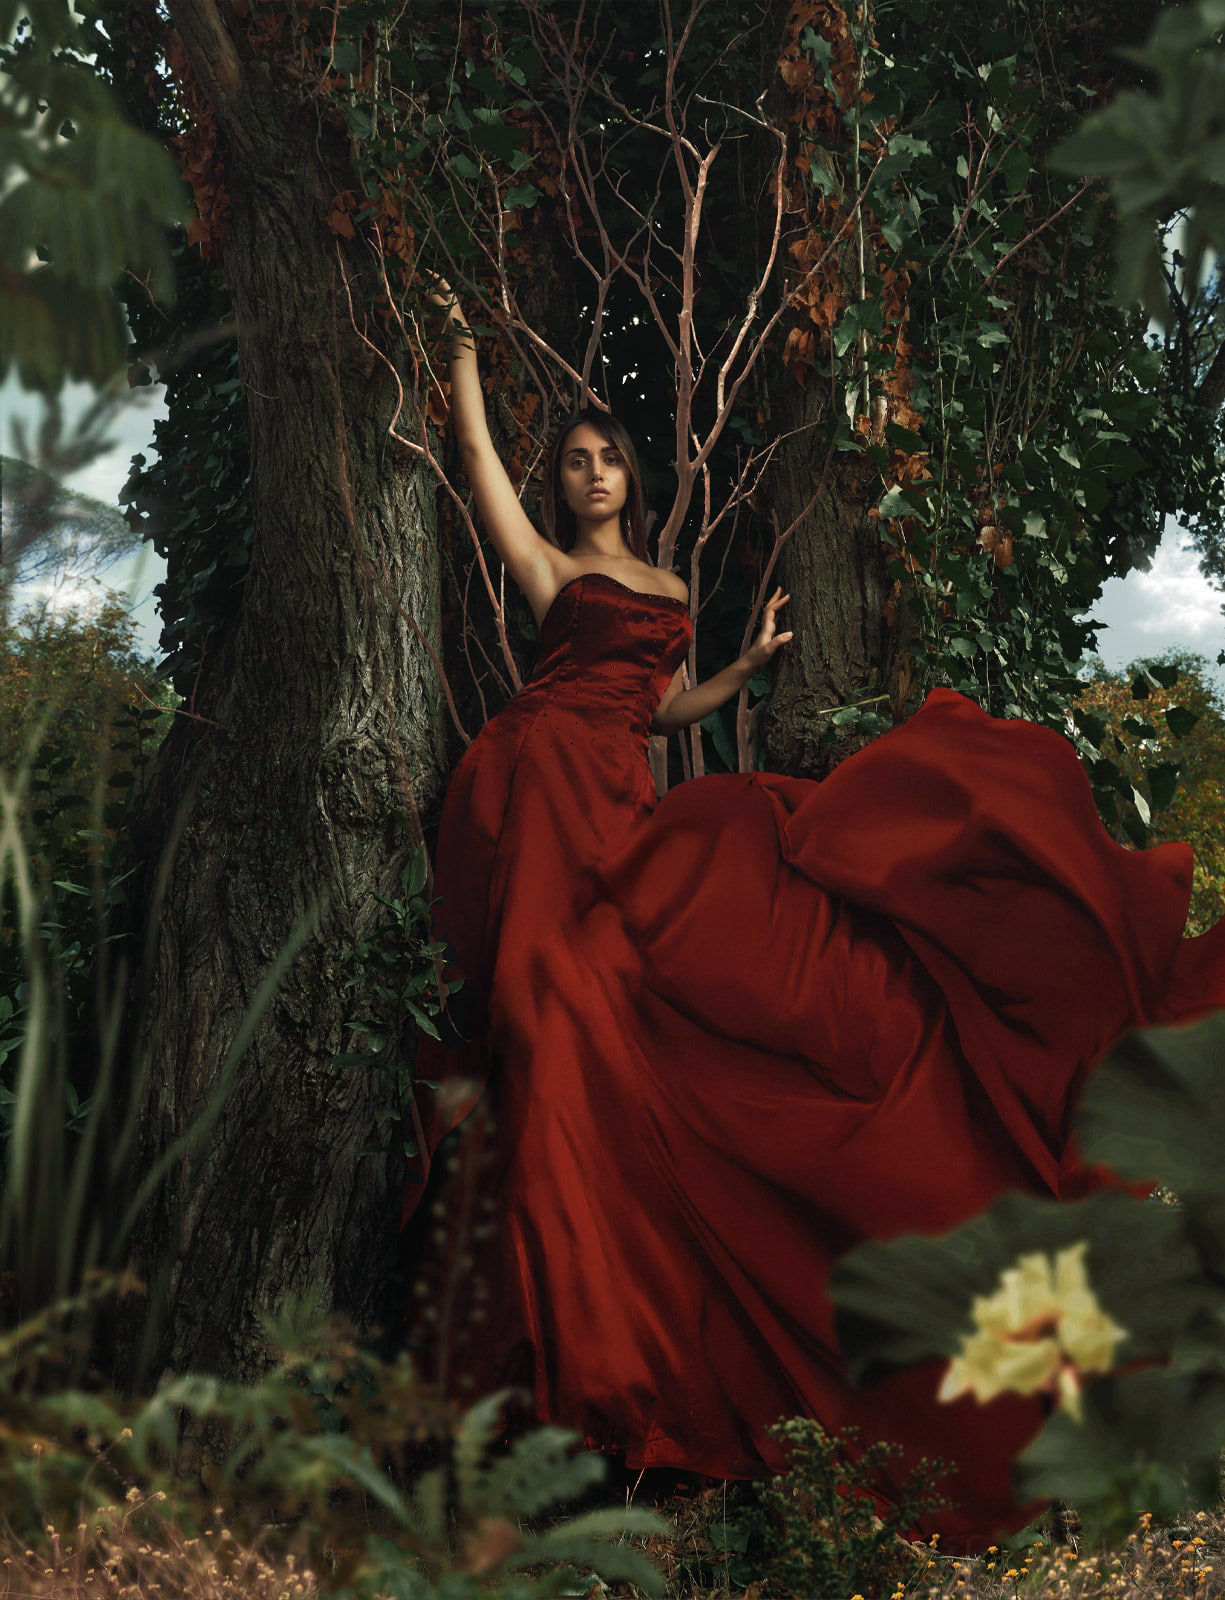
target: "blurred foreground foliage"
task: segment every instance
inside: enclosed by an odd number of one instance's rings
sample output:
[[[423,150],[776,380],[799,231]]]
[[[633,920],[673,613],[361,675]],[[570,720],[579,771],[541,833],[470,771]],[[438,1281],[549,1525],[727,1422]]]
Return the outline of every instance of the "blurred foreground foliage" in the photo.
[[[831,1284],[840,1342],[858,1380],[943,1357],[959,1393],[969,1389],[985,1405],[1007,1391],[1047,1395],[1048,1419],[1014,1466],[1018,1499],[1052,1498],[1072,1505],[1104,1537],[1121,1537],[1144,1511],[1167,1519],[1217,1505],[1225,1427],[1225,1101],[1220,1067],[1225,1058],[1225,1009],[1185,1027],[1147,1029],[1126,1037],[1093,1072],[1076,1115],[1076,1133],[1083,1156],[1138,1189],[1109,1188],[1077,1202],[1007,1194],[981,1215],[940,1237],[913,1236],[862,1246],[838,1263]],[[1139,1197],[1160,1182],[1179,1202],[1168,1206]]]
[[[14,367],[23,386],[55,394],[67,377],[102,384],[123,365],[128,338],[114,289],[122,273],[133,272],[161,301],[173,300],[174,284],[166,237],[166,225],[187,219],[186,191],[170,153],[131,125],[113,89],[97,74],[82,12],[58,0],[23,0],[19,6],[4,6],[0,50],[0,158],[7,178],[0,201],[0,280],[6,304],[0,327],[0,381]]]
[[[491,1592],[523,1599],[586,1591],[594,1574],[659,1594],[658,1573],[633,1540],[658,1533],[664,1525],[648,1512],[628,1508],[556,1513],[589,1496],[605,1474],[601,1459],[573,1451],[576,1436],[558,1428],[508,1429],[509,1394],[493,1395],[460,1416],[417,1381],[405,1356],[387,1363],[362,1350],[344,1329],[313,1322],[308,1306],[294,1308],[267,1327],[272,1365],[260,1382],[242,1386],[195,1374],[170,1378],[149,1396],[126,1400],[109,1389],[95,1370],[80,1387],[63,1382],[97,1314],[113,1296],[138,1293],[139,1285],[121,1277],[100,1279],[0,1338],[0,1504],[10,1545],[44,1550],[43,1562],[75,1543],[81,1576],[90,1563],[113,1580],[109,1593],[173,1592],[172,1579],[195,1579],[194,1594],[324,1592],[336,1598],[386,1596],[401,1600],[462,1600]],[[575,1590],[576,1567],[588,1575]]]

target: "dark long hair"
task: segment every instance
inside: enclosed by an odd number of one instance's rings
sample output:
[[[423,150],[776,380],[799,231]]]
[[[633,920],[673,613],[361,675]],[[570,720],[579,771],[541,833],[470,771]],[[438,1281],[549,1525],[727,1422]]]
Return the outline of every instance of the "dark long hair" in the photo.
[[[561,493],[560,466],[566,440],[579,425],[588,424],[595,428],[606,441],[620,451],[626,464],[628,480],[626,502],[621,514],[622,531],[635,558],[651,564],[646,542],[646,515],[640,468],[634,444],[625,426],[610,414],[594,408],[585,407],[576,411],[563,422],[554,437],[545,460],[541,501],[541,520],[545,537],[559,549],[569,551],[573,546],[577,533],[576,519]]]

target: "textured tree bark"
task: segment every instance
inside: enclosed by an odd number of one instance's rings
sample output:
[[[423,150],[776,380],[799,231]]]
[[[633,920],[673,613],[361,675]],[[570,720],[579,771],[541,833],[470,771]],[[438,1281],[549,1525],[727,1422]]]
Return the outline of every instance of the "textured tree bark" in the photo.
[[[216,111],[224,143],[232,228],[223,263],[236,310],[251,440],[255,540],[240,616],[204,670],[191,717],[180,718],[160,757],[145,841],[151,937],[136,996],[135,1047],[148,1075],[141,1141],[146,1168],[209,1105],[260,984],[290,940],[305,939],[260,1015],[212,1133],[177,1163],[137,1229],[137,1267],[161,1272],[165,1311],[151,1359],[154,1370],[194,1368],[247,1377],[267,1360],[260,1316],[297,1294],[368,1324],[388,1311],[378,1300],[382,1259],[395,1240],[395,1169],[385,1157],[366,1155],[383,1086],[376,1075],[332,1066],[362,999],[342,992],[345,954],[379,910],[374,894],[392,890],[418,837],[417,815],[436,802],[444,774],[444,736],[439,675],[439,583],[431,482],[393,453],[387,431],[396,400],[389,369],[353,331],[342,270],[349,275],[358,322],[379,297],[360,242],[343,246],[326,226],[331,197],[353,182],[347,143],[269,61],[253,59],[234,16],[193,0],[171,6],[194,73]]]
[[[866,515],[873,502],[864,480],[866,476],[856,458],[840,456],[831,464],[825,492],[800,520],[779,558],[779,581],[789,595],[786,624],[796,635],[781,653],[760,729],[768,768],[807,778],[823,776],[868,740],[831,724],[831,710],[886,692],[895,657],[895,640],[881,614],[887,587],[879,529]],[[822,476],[823,457],[804,436],[787,442],[774,462],[772,504],[782,529],[804,510]],[[797,392],[784,398],[775,414],[779,428],[796,427],[798,416],[817,402],[786,377]]]
[[[874,504],[873,473],[864,459],[848,453],[827,454],[831,406],[842,402],[814,371],[802,385],[775,351],[767,364],[771,433],[784,438],[770,469],[767,493],[777,530],[794,527],[778,559],[777,580],[790,595],[784,625],[796,635],[781,654],[759,729],[768,768],[796,776],[821,777],[868,740],[852,730],[842,731],[830,722],[831,710],[886,692],[898,659],[897,640],[882,615],[887,589],[884,553],[877,525],[867,517]],[[776,122],[786,127],[794,111],[779,74],[776,49],[766,60],[764,86]],[[781,2],[773,7],[773,34],[780,44],[795,37],[795,12]],[[838,272],[846,286],[855,283],[854,242],[838,244]],[[777,276],[779,293],[785,293],[797,274],[785,249]],[[843,197],[842,209],[849,213],[854,195]],[[775,159],[775,147],[763,148],[768,160]]]

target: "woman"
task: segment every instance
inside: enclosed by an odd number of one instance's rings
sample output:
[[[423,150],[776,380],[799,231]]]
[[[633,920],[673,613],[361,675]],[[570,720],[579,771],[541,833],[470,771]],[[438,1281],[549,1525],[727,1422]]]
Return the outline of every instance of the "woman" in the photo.
[[[945,1536],[974,1540],[1016,1520],[1009,1463],[1042,1419],[1037,1400],[937,1401],[938,1373],[921,1369],[855,1393],[844,1380],[825,1284],[835,1259],[862,1238],[947,1230],[1010,1189],[1072,1196],[1090,1182],[1069,1148],[1070,1112],[1086,1070],[1129,1027],[1190,1016],[1225,1001],[1225,923],[1199,941],[1182,941],[1192,862],[1185,846],[1127,853],[1105,835],[1071,746],[1048,730],[992,719],[958,695],[937,690],[917,715],[816,783],[768,774],[720,775],[681,785],[657,803],[646,760],[648,733],[671,733],[719,707],[792,636],[775,630],[786,596],[775,590],[753,649],[707,682],[682,690],[678,671],[691,637],[685,584],[647,561],[639,477],[630,441],[612,420],[587,411],[563,426],[545,472],[544,537],[528,521],[489,439],[473,347],[452,300],[451,406],[458,440],[485,528],[540,624],[540,657],[533,677],[470,746],[452,778],[435,854],[438,924],[482,1010],[466,1044],[422,1043],[421,1076],[441,1086],[427,1109],[426,1152],[481,1101],[456,1159],[468,1175],[440,1205],[457,1282],[423,1295],[457,1396],[523,1382],[541,1417],[576,1428],[592,1446],[624,1451],[628,1465],[680,1467],[716,1476],[756,1476],[781,1464],[769,1426],[799,1413],[961,1465]]]

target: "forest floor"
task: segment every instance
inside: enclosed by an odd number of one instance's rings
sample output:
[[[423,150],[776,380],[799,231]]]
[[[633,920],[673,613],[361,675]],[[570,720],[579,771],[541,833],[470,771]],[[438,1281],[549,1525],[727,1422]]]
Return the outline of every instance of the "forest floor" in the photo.
[[[896,1541],[890,1578],[859,1590],[850,1582],[783,1582],[769,1572],[775,1556],[746,1553],[735,1495],[717,1486],[675,1496],[652,1507],[675,1530],[649,1539],[646,1549],[664,1577],[664,1600],[1095,1600],[1221,1600],[1225,1595],[1225,1510],[1195,1513],[1161,1527],[1146,1515],[1131,1535],[1114,1549],[1091,1551],[1076,1538],[1054,1544],[1034,1533],[1029,1544],[989,1550],[975,1557],[944,1556],[936,1539],[926,1546]],[[220,1518],[196,1537],[186,1537],[170,1517],[159,1524],[160,1535],[151,1538],[136,1497],[130,1496],[131,1516],[123,1518],[116,1536],[98,1541],[92,1527],[80,1523],[76,1538],[55,1536],[36,1552],[0,1535],[0,1600],[245,1600],[319,1600],[377,1593],[320,1574],[292,1555],[273,1555],[236,1539]],[[555,1595],[592,1600],[645,1600],[631,1585],[530,1575],[484,1587],[472,1569],[413,1589],[412,1600],[514,1595],[519,1600]],[[408,1593],[398,1586],[385,1600],[399,1600]]]
[[[1128,1600],[1221,1600],[1225,1595],[1225,1510],[1193,1513],[1162,1527],[1146,1514],[1132,1533],[1113,1549],[1091,1549],[1074,1533],[1061,1543],[1031,1529],[1027,1540],[972,1556],[947,1556],[940,1552],[938,1537],[925,1547],[896,1539],[888,1579],[860,1593],[854,1588],[802,1591],[798,1583],[782,1588],[754,1557],[743,1549],[743,1530],[723,1488],[715,1487],[656,1507],[677,1528],[674,1536],[652,1539],[647,1547],[665,1576],[667,1600],[810,1600],[827,1593],[841,1600],[1087,1600],[1095,1595]]]

